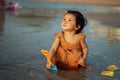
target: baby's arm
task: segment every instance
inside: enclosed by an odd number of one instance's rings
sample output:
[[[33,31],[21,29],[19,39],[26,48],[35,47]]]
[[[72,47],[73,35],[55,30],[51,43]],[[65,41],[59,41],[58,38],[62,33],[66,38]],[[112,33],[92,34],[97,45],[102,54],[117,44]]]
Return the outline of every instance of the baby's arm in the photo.
[[[80,66],[85,66],[86,65],[86,61],[88,54],[88,49],[87,45],[85,41],[85,37],[84,35],[80,42],[82,49],[83,54],[81,58],[79,59],[78,64],[82,65]]]
[[[84,61],[86,61],[88,54],[88,48],[84,48],[83,51],[83,56],[82,57]]]
[[[51,61],[52,59],[52,58],[54,55],[59,45],[59,38],[55,38],[55,39],[49,51],[49,57]]]
[[[49,53],[49,57],[51,61],[52,59],[52,58],[54,55],[59,45],[59,38],[55,38],[55,39],[50,49],[48,55]],[[46,68],[48,69],[52,68],[51,67],[50,63],[48,62],[47,61]]]
[[[81,43],[82,50],[83,52],[83,57],[82,55],[83,60],[86,60],[87,58],[88,52],[88,48],[86,43],[85,40],[86,35],[83,35],[80,43]]]

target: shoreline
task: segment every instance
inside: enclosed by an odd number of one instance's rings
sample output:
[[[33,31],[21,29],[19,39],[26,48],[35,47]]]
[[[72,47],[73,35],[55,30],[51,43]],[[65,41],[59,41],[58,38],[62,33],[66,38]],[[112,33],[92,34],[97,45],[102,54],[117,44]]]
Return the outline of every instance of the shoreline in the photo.
[[[91,5],[104,6],[120,6],[120,1],[117,0],[115,1],[110,0],[112,1],[101,1],[99,2],[98,0],[86,1],[85,0],[77,1],[79,0],[75,1],[71,0],[67,1],[69,0],[64,1],[56,0],[29,0],[32,1],[45,2],[51,2],[58,3],[62,3],[75,4],[80,4]]]

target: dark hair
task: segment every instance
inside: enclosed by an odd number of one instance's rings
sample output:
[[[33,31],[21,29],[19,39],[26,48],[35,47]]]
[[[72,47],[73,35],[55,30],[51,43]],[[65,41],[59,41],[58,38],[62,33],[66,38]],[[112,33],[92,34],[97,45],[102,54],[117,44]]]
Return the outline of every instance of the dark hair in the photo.
[[[68,10],[66,14],[73,14],[76,18],[76,26],[80,26],[80,29],[77,30],[76,33],[77,34],[81,32],[82,32],[83,28],[86,26],[87,22],[87,21],[83,15],[81,15],[83,14],[77,11]]]

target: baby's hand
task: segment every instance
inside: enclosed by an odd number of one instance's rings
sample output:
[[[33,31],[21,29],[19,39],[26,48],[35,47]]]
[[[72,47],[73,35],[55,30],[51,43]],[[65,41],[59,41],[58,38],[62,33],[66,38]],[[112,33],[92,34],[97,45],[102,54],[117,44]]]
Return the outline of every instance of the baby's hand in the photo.
[[[88,66],[85,61],[81,58],[78,62],[78,64],[82,66],[83,67],[87,67]]]
[[[47,70],[48,69],[52,68],[51,67],[51,66],[48,62],[46,65]]]

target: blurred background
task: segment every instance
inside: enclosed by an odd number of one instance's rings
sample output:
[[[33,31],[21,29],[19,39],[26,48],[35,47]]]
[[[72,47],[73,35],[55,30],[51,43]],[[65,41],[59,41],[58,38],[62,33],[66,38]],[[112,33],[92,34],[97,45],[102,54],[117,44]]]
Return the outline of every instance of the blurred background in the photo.
[[[118,70],[115,71],[115,75],[112,77],[106,76],[102,76],[100,71],[107,70],[107,66],[113,64],[119,67],[120,67],[120,61],[119,63],[120,53],[120,1],[118,0],[105,0],[101,1],[97,0],[92,0],[88,1],[84,0],[62,0],[64,1],[56,0],[6,0],[4,5],[2,2],[0,5],[0,80],[119,80],[120,78],[120,71]],[[62,31],[60,25],[64,15],[65,14],[67,10],[76,10],[81,12],[87,18],[88,22],[87,26],[84,29],[84,33],[87,35],[86,40],[89,49],[89,53],[88,57],[87,62],[91,68],[92,69],[88,69],[80,68],[79,70],[75,71],[69,71],[61,70],[60,69],[58,73],[53,73],[46,70],[45,66],[46,60],[42,54],[41,56],[40,50],[43,49],[49,49],[54,39],[54,34],[57,32]],[[5,0],[0,0],[1,2]]]

